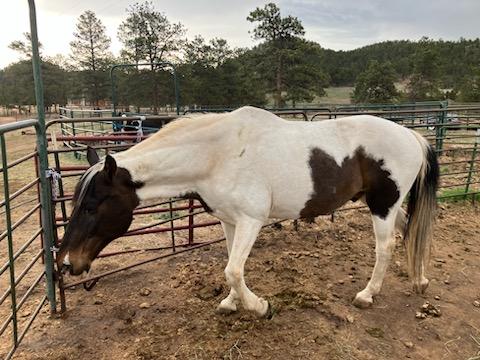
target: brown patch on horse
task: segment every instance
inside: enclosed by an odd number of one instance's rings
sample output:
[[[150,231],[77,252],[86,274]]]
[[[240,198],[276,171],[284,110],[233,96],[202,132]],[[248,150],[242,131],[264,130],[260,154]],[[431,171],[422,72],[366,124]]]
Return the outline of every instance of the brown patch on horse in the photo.
[[[398,201],[399,193],[396,183],[391,179],[389,171],[384,169],[384,161],[374,159],[366,154],[363,148],[359,147],[354,153],[352,157],[347,157],[343,159],[341,166],[337,164],[334,158],[319,148],[312,148],[309,162],[314,190],[311,199],[307,201],[299,216],[311,220],[316,216],[329,214],[349,200],[355,201],[364,196],[372,214],[384,218],[388,215],[389,209]]]

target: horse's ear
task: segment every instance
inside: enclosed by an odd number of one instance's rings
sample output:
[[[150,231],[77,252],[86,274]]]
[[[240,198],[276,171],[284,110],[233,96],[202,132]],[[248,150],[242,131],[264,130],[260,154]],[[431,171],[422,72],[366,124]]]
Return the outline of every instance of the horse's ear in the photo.
[[[89,146],[87,148],[87,160],[90,165],[91,167],[100,161],[100,159],[96,151],[96,150]]]
[[[104,171],[105,171],[110,179],[113,179],[113,177],[115,174],[117,169],[117,165],[115,160],[112,156],[108,155],[107,155],[105,159]]]

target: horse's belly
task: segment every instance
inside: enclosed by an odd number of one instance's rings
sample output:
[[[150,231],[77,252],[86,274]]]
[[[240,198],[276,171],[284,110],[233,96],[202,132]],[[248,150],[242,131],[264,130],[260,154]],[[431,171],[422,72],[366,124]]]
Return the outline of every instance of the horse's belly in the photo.
[[[330,214],[335,210],[339,208],[347,202],[353,198],[357,198],[358,194],[347,194],[317,194],[313,195],[311,199],[306,203],[304,208],[300,212],[300,217],[302,218],[311,219],[321,215],[326,215]]]
[[[269,217],[272,218],[285,218],[294,219],[300,217],[300,212],[310,198],[313,191],[313,185],[308,167],[304,166],[305,167],[291,171],[279,171],[269,185],[272,192],[272,202]]]
[[[310,219],[322,215],[326,215],[330,214],[350,200],[357,198],[361,195],[357,191],[353,191],[340,194],[335,192],[335,189],[327,189],[327,187],[323,193],[313,193],[308,196],[307,200],[303,202],[300,207],[298,204],[289,204],[286,202],[282,202],[279,204],[273,204],[269,217],[272,218],[290,218],[288,219],[305,218]]]
[[[313,218],[317,216],[329,214],[353,198],[358,198],[363,189],[363,181],[358,161],[355,156],[351,158],[346,156],[340,165],[327,153],[318,148],[311,148],[306,155],[304,162],[299,164],[293,172],[293,166],[280,172],[272,181],[273,197],[272,210],[270,216],[274,218]]]

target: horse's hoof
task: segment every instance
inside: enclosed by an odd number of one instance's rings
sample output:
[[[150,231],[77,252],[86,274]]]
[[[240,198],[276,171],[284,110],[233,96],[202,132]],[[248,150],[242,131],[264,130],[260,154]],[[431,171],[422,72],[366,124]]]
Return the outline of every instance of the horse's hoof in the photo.
[[[216,313],[224,315],[228,315],[233,313],[237,311],[237,306],[234,304],[227,305],[225,304],[219,304],[216,309]]]
[[[266,313],[262,316],[268,320],[271,320],[273,317],[275,313],[274,309],[270,303],[271,302],[266,302],[268,303],[268,307]]]
[[[357,294],[357,295],[353,301],[353,305],[359,308],[364,309],[371,307],[373,303],[373,297],[367,298],[362,297]]]
[[[423,279],[420,284],[416,283],[413,284],[413,288],[416,294],[422,294],[425,292],[429,285],[429,280],[427,279]]]
[[[264,317],[268,318],[269,315],[270,317],[271,307],[268,301],[264,299],[260,298],[259,301],[261,305],[261,307],[260,311],[257,311],[258,316],[260,317]]]

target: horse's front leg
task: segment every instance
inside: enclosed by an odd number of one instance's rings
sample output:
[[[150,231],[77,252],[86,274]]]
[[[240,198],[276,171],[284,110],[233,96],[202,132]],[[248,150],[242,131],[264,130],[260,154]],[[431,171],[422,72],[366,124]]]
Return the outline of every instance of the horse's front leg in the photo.
[[[236,223],[234,239],[230,251],[228,264],[225,269],[227,284],[232,287],[232,291],[234,291],[242,303],[244,308],[248,310],[255,311],[258,315],[263,316],[267,313],[269,305],[267,301],[258,297],[246,286],[244,278],[244,266],[252,247],[264,222],[248,217],[244,217]]]
[[[228,296],[224,299],[221,302],[217,308],[217,311],[221,313],[227,313],[236,312],[238,303],[240,300],[237,293],[233,287],[232,287]],[[230,255],[235,233],[235,226],[228,223],[222,221],[221,224],[225,235],[228,254],[230,258]]]
[[[397,222],[397,227],[400,227],[401,219],[397,220],[398,207],[396,207],[391,209],[389,215],[384,219],[374,215],[372,217],[376,240],[376,261],[372,275],[370,280],[365,288],[357,294],[353,302],[358,307],[365,308],[371,306],[373,303],[373,297],[379,293],[381,288],[386,271],[391,258],[392,252],[395,246],[394,230]]]

